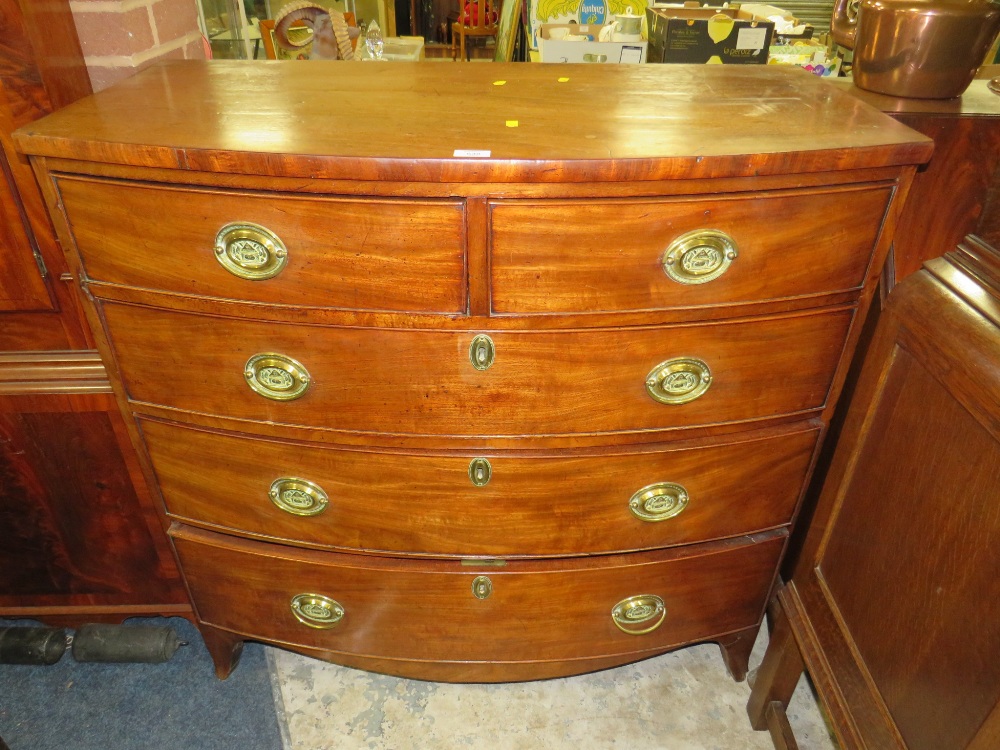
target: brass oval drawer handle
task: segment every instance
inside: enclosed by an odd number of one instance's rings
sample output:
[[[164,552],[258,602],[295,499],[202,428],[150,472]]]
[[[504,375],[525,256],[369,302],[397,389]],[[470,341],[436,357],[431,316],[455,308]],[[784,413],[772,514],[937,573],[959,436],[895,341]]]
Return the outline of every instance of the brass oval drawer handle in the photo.
[[[333,599],[323,595],[311,593],[304,593],[294,596],[291,600],[290,605],[293,615],[303,624],[316,629],[327,629],[335,627],[343,618],[345,614],[344,608]]]
[[[691,402],[703,395],[712,383],[712,374],[706,362],[698,358],[680,357],[662,362],[652,369],[647,376],[645,385],[648,393],[653,399],[661,403],[675,405]]]
[[[270,279],[279,274],[286,265],[288,252],[284,244],[278,236],[263,226],[248,222],[234,222],[226,225],[217,233],[215,244],[215,257],[222,266],[232,274],[240,278],[254,281]]]
[[[630,597],[621,601],[614,606],[611,613],[612,618],[616,626],[623,632],[630,635],[642,635],[654,631],[663,623],[666,613],[666,608],[663,599],[655,595],[645,594]]]
[[[676,517],[687,507],[689,500],[688,492],[681,484],[663,482],[649,485],[635,492],[629,500],[629,509],[640,520],[648,522],[657,522]]]
[[[247,362],[244,369],[244,375],[248,384],[254,391],[268,399],[279,401],[287,401],[297,399],[303,395],[311,382],[310,374],[301,363],[285,355],[274,353],[260,353],[251,357]]]
[[[495,348],[494,343],[488,335],[480,334],[473,338],[469,350],[469,358],[472,365],[476,370],[486,370],[495,362]]]
[[[305,479],[290,477],[282,477],[274,481],[271,485],[268,494],[273,504],[281,510],[290,514],[300,516],[314,516],[323,512],[327,507],[329,499],[325,491],[317,484]]]
[[[727,271],[730,265],[738,256],[738,250],[735,240],[723,231],[710,229],[702,229],[686,233],[674,239],[667,248],[662,259],[662,267],[667,276],[676,282],[686,285],[695,285],[709,282],[719,277]]]

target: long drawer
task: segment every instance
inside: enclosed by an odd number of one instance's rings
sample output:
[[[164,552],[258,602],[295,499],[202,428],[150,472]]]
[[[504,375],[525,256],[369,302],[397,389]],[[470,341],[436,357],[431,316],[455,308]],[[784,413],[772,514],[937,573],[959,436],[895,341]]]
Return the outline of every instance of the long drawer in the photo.
[[[486,370],[474,367],[483,340],[476,331],[439,331],[303,326],[204,316],[107,302],[103,309],[128,395],[134,400],[221,416],[349,431],[441,435],[541,435],[646,430],[750,420],[823,408],[854,312],[848,309],[756,320],[685,326],[551,331],[491,331],[492,363]]]
[[[465,231],[464,201],[459,200],[344,198],[170,187],[159,185],[61,177],[57,181],[68,220],[88,278],[106,282],[181,293],[280,304],[366,310],[455,313],[466,312]]]
[[[893,189],[884,185],[829,189],[691,198],[602,201],[497,201],[490,203],[492,308],[497,313],[563,313],[686,308],[806,297],[831,292],[861,289]]]
[[[461,565],[458,561],[420,561],[290,550],[285,547],[244,541],[176,525],[171,530],[200,621],[263,640],[385,659],[487,662],[545,661],[652,652],[752,627],[759,621],[785,539],[785,532],[770,532],[752,539],[684,547],[665,552],[565,560],[510,562],[505,567]]]
[[[505,453],[446,455],[351,450],[257,439],[244,435],[212,432],[158,421],[139,420],[169,514],[177,519],[262,538],[338,548],[449,556],[556,556],[648,549],[742,535],[790,523],[820,430],[813,423],[705,443],[603,452]]]

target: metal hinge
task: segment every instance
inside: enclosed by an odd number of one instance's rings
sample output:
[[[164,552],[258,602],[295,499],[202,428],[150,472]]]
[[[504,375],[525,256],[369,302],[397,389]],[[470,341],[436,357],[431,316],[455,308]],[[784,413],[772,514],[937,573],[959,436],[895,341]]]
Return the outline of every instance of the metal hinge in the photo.
[[[43,258],[37,248],[32,247],[32,253],[41,275],[43,279],[48,277],[48,271]]]

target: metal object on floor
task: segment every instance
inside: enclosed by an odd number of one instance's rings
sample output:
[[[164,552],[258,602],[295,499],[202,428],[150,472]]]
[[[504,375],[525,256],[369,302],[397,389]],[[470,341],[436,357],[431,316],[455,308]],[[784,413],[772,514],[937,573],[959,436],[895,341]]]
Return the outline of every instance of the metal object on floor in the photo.
[[[67,632],[60,628],[30,627],[0,627],[0,664],[39,665],[53,665],[59,661],[67,648]],[[0,742],[0,750],[4,747]]]
[[[76,633],[72,645],[72,655],[79,662],[143,663],[162,663],[168,661],[182,644],[174,630],[168,627],[127,626],[98,624],[83,625]]]

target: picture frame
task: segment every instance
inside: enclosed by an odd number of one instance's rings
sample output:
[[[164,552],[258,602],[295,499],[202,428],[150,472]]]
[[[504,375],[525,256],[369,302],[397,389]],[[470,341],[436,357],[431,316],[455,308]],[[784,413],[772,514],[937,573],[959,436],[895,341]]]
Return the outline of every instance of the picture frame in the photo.
[[[287,49],[278,44],[275,38],[274,27],[275,23],[273,19],[264,19],[259,22],[259,26],[266,57],[269,60],[307,60],[311,51],[312,42],[310,41],[302,47],[295,50]],[[311,40],[312,29],[300,22],[289,29],[290,36],[300,35],[303,39],[307,38]]]

